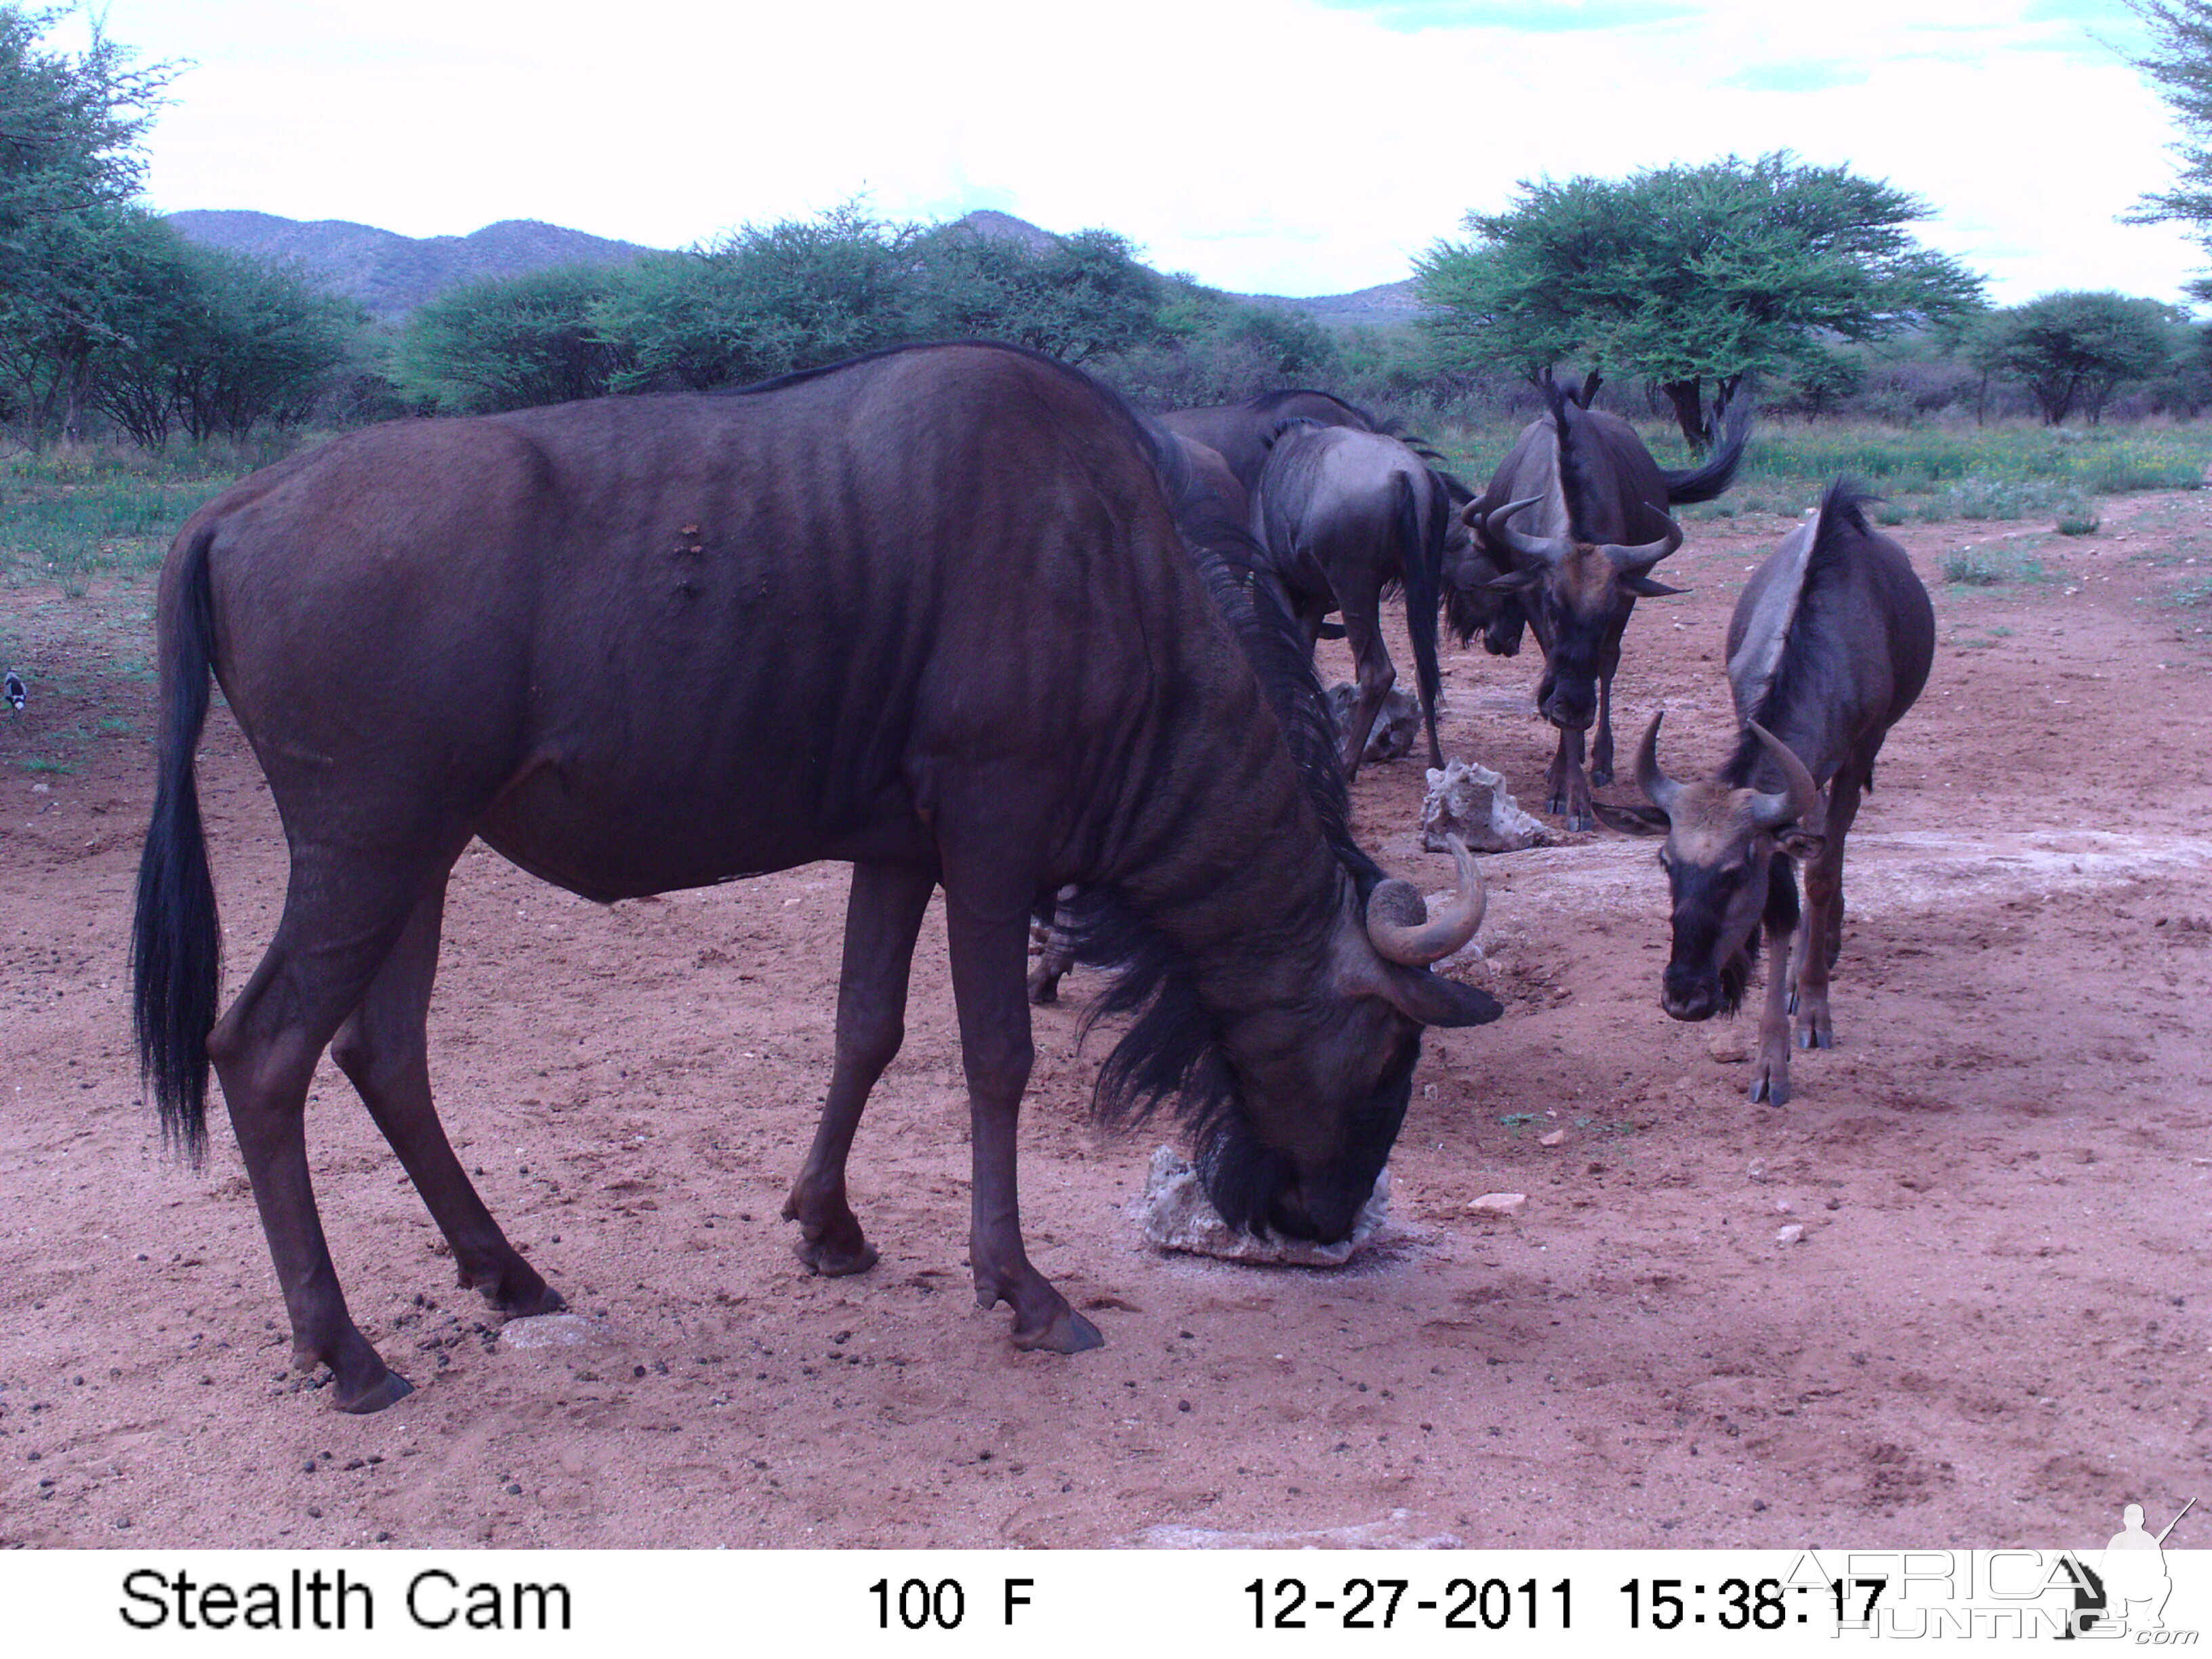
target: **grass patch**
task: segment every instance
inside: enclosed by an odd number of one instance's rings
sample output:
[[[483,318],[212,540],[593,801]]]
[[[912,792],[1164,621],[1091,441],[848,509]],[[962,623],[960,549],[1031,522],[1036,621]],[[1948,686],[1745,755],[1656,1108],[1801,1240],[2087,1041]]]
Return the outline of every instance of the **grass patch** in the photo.
[[[1996,586],[2006,580],[2006,572],[1998,562],[1985,554],[1971,550],[1961,550],[1947,555],[1943,562],[1942,571],[1945,580],[1955,585],[1975,586]]]
[[[58,775],[73,774],[76,769],[74,764],[43,756],[35,756],[24,758],[19,763],[23,769],[30,772]]]
[[[1838,475],[1852,476],[1885,498],[1873,511],[1880,524],[2054,517],[2069,535],[2092,534],[2099,526],[2095,497],[2142,490],[2199,489],[2212,463],[2212,427],[2111,427],[2081,431],[2023,425],[1959,427],[1766,422],[1756,424],[1734,488],[1717,502],[1682,510],[1684,520],[1731,519],[1765,512],[1794,516],[1816,503],[1820,491]],[[1503,423],[1445,433],[1436,442],[1449,465],[1479,489],[1508,453],[1520,427]],[[1691,464],[1686,447],[1669,422],[1632,422],[1662,467],[1677,468]]]

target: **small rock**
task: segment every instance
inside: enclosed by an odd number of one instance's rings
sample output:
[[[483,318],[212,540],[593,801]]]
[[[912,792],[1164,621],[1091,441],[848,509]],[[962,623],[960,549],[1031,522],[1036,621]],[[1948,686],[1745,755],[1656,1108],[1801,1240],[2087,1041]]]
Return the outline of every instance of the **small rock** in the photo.
[[[1156,1248],[1254,1264],[1320,1267],[1342,1265],[1376,1237],[1386,1218],[1390,1182],[1387,1168],[1377,1179],[1375,1190],[1359,1212],[1350,1237],[1332,1245],[1234,1232],[1214,1210],[1194,1168],[1173,1147],[1163,1145],[1153,1155],[1144,1192],[1132,1210],[1148,1242]]]
[[[31,787],[31,793],[40,794],[51,793],[51,788],[49,785],[44,782],[34,783]]]
[[[1739,1063],[1747,1060],[1748,1050],[1744,1039],[1739,1035],[1729,1032],[1716,1034],[1708,1045],[1709,1054],[1715,1061],[1726,1064]]]
[[[1504,787],[1502,775],[1478,764],[1455,759],[1441,771],[1426,771],[1428,788],[1422,807],[1422,846],[1429,851],[1449,852],[1448,835],[1456,834],[1475,852],[1515,851],[1547,843],[1549,838],[1544,826],[1521,808]]]
[[[1559,1127],[1539,1138],[1538,1144],[1543,1147],[1553,1148],[1563,1146],[1568,1139],[1568,1130]]]
[[[1779,1213],[1786,1216],[1795,1213],[1795,1207],[1792,1201],[1785,1198],[1775,1200],[1774,1208]]]
[[[1776,1236],[1776,1243],[1785,1245],[1795,1244],[1802,1241],[1806,1235],[1806,1229],[1803,1224],[1793,1223],[1779,1228]]]
[[[512,1318],[501,1327],[498,1340],[501,1346],[513,1350],[523,1350],[605,1346],[613,1340],[610,1328],[602,1321],[570,1312]]]
[[[1422,726],[1418,699],[1410,691],[1395,689],[1386,694],[1371,726],[1362,754],[1364,762],[1381,763],[1396,760],[1411,754]],[[1358,696],[1356,685],[1340,682],[1328,689],[1328,702],[1332,719],[1340,734],[1345,730]]]
[[[1487,1218],[1511,1218],[1520,1217],[1527,1204],[1527,1194],[1519,1193],[1492,1193],[1481,1195],[1468,1203],[1466,1207],[1467,1213]]]

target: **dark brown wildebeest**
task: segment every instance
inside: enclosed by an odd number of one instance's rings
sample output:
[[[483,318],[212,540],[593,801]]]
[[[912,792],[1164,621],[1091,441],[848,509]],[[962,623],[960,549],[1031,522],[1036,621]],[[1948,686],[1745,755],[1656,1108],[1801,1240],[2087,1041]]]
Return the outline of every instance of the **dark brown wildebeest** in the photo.
[[[1357,696],[1340,745],[1346,778],[1356,775],[1375,718],[1396,678],[1381,630],[1381,599],[1390,586],[1401,584],[1432,768],[1443,766],[1436,726],[1437,605],[1446,540],[1455,522],[1445,484],[1413,449],[1389,435],[1295,418],[1279,425],[1252,497],[1252,529],[1310,643],[1320,636],[1325,617],[1338,611],[1357,665]]]
[[[1154,417],[1170,433],[1200,442],[1218,451],[1247,493],[1255,489],[1268,458],[1270,443],[1284,421],[1300,418],[1320,425],[1366,431],[1380,431],[1382,426],[1370,413],[1329,393],[1310,389],[1290,389],[1261,393],[1237,404],[1173,410]]]
[[[159,612],[162,705],[156,800],[140,873],[133,961],[139,1046],[167,1133],[198,1150],[210,1060],[220,1077],[289,1312],[296,1360],[330,1365],[339,1407],[373,1411],[409,1392],[350,1321],[316,1213],[303,1136],[305,1090],[325,1044],[360,1092],[449,1241],[461,1276],[509,1315],[562,1305],[490,1218],[451,1150],[432,1106],[423,1035],[450,867],[476,835],[536,875],[604,902],[830,860],[854,862],[833,1067],[823,1121],[787,1206],[818,1271],[858,1273],[875,1259],[847,1200],[844,1166],[866,1095],[900,1045],[911,951],[932,891],[941,884],[974,1127],[971,1265],[981,1304],[1012,1303],[1017,1345],[1073,1352],[1101,1339],[1027,1260],[1018,1224],[1015,1137],[1032,1050],[1023,978],[1030,912],[1061,882],[1083,886],[1085,954],[1121,965],[1107,1003],[1139,1014],[1102,1070],[1102,1103],[1178,1105],[1191,1120],[1212,1200],[1234,1224],[1323,1239],[1345,1237],[1396,1138],[1425,1024],[1479,1024],[1497,1004],[1424,969],[1479,922],[1479,879],[1432,919],[1352,843],[1321,701],[1287,620],[1252,573],[1183,541],[1163,479],[1180,465],[1109,392],[1048,359],[967,343],[890,352],[735,394],[634,398],[371,428],[253,475],[191,517],[164,565]],[[266,773],[291,853],[287,901],[268,952],[219,1023],[219,931],[192,772],[213,672]]]
[[[1764,925],[1769,963],[1765,1004],[1749,1097],[1782,1105],[1789,1098],[1790,1011],[1795,1008],[1798,1047],[1832,1047],[1828,975],[1840,951],[1845,840],[1887,733],[1923,690],[1932,660],[1935,629],[1931,605],[1903,549],[1868,526],[1860,493],[1840,479],[1826,492],[1814,520],[1797,528],[1754,574],[1736,605],[1728,634],[1728,672],[1742,735],[1730,760],[1709,779],[1681,783],[1668,777],[1656,758],[1661,713],[1653,717],[1637,756],[1637,781],[1670,824],[1662,854],[1672,893],[1673,952],[1663,978],[1662,1005],[1674,1018],[1694,1021],[1739,1007]],[[1793,859],[1808,860],[1802,930]],[[1789,989],[1792,933],[1796,935],[1794,991]]]
[[[1453,627],[1463,642],[1481,630],[1492,653],[1514,655],[1525,619],[1547,658],[1537,694],[1539,711],[1560,731],[1558,749],[1547,774],[1547,811],[1565,817],[1571,830],[1595,827],[1591,787],[1612,782],[1614,746],[1610,716],[1611,690],[1624,631],[1638,597],[1678,592],[1650,577],[1651,568],[1680,545],[1681,533],[1666,507],[1714,499],[1732,482],[1748,433],[1747,420],[1738,418],[1726,441],[1704,466],[1683,471],[1663,471],[1625,420],[1582,407],[1561,387],[1547,384],[1551,410],[1525,428],[1484,493],[1462,510],[1474,542],[1455,550],[1446,578],[1446,605]],[[1583,734],[1595,720],[1597,730],[1588,773],[1583,767]]]

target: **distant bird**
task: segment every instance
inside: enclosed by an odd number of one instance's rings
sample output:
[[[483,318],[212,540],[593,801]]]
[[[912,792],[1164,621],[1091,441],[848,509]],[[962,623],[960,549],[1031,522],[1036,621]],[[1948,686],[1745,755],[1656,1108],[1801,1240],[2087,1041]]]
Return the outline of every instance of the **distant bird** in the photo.
[[[4,675],[4,697],[12,712],[21,713],[26,705],[27,690],[23,682],[15,672],[9,671]]]

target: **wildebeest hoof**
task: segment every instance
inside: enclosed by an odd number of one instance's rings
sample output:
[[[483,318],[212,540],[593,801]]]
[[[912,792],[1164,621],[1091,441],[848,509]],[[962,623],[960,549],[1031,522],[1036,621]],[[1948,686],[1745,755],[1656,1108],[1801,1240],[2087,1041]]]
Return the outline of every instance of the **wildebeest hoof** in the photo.
[[[1832,1030],[1823,1024],[1805,1024],[1799,1026],[1795,1032],[1796,1045],[1800,1049],[1832,1049],[1834,1046]]]
[[[863,1238],[849,1244],[839,1244],[828,1240],[803,1239],[793,1247],[795,1255],[813,1273],[827,1277],[849,1276],[863,1273],[872,1267],[880,1258],[878,1250]]]
[[[1028,983],[1028,1000],[1034,1006],[1047,1006],[1057,1003],[1058,975],[1047,975],[1042,969],[1030,975]]]
[[[1799,1000],[1798,993],[1793,988],[1788,994],[1785,1012],[1793,1016],[1798,1012]]]
[[[1762,1071],[1755,1073],[1748,1092],[1748,1099],[1754,1103],[1763,1103],[1778,1107],[1786,1104],[1790,1096],[1786,1074],[1778,1079],[1770,1073]]]
[[[1593,787],[1605,787],[1614,782],[1614,775],[1610,766],[1591,768],[1587,775],[1589,782]]]
[[[1596,827],[1595,818],[1587,813],[1577,813],[1566,818],[1565,828],[1571,832],[1583,832],[1593,831]]]
[[[1012,1334],[1013,1346],[1023,1351],[1041,1351],[1070,1355],[1104,1346],[1104,1337],[1091,1322],[1072,1309],[1063,1308],[1036,1331],[1025,1331],[1018,1325]]]
[[[532,1273],[527,1283],[485,1285],[479,1288],[498,1312],[508,1318],[535,1316],[561,1312],[567,1307],[564,1297]]]
[[[335,1410],[351,1414],[368,1414],[382,1410],[414,1392],[413,1386],[399,1375],[386,1369],[380,1378],[351,1395],[334,1389],[333,1403]]]

